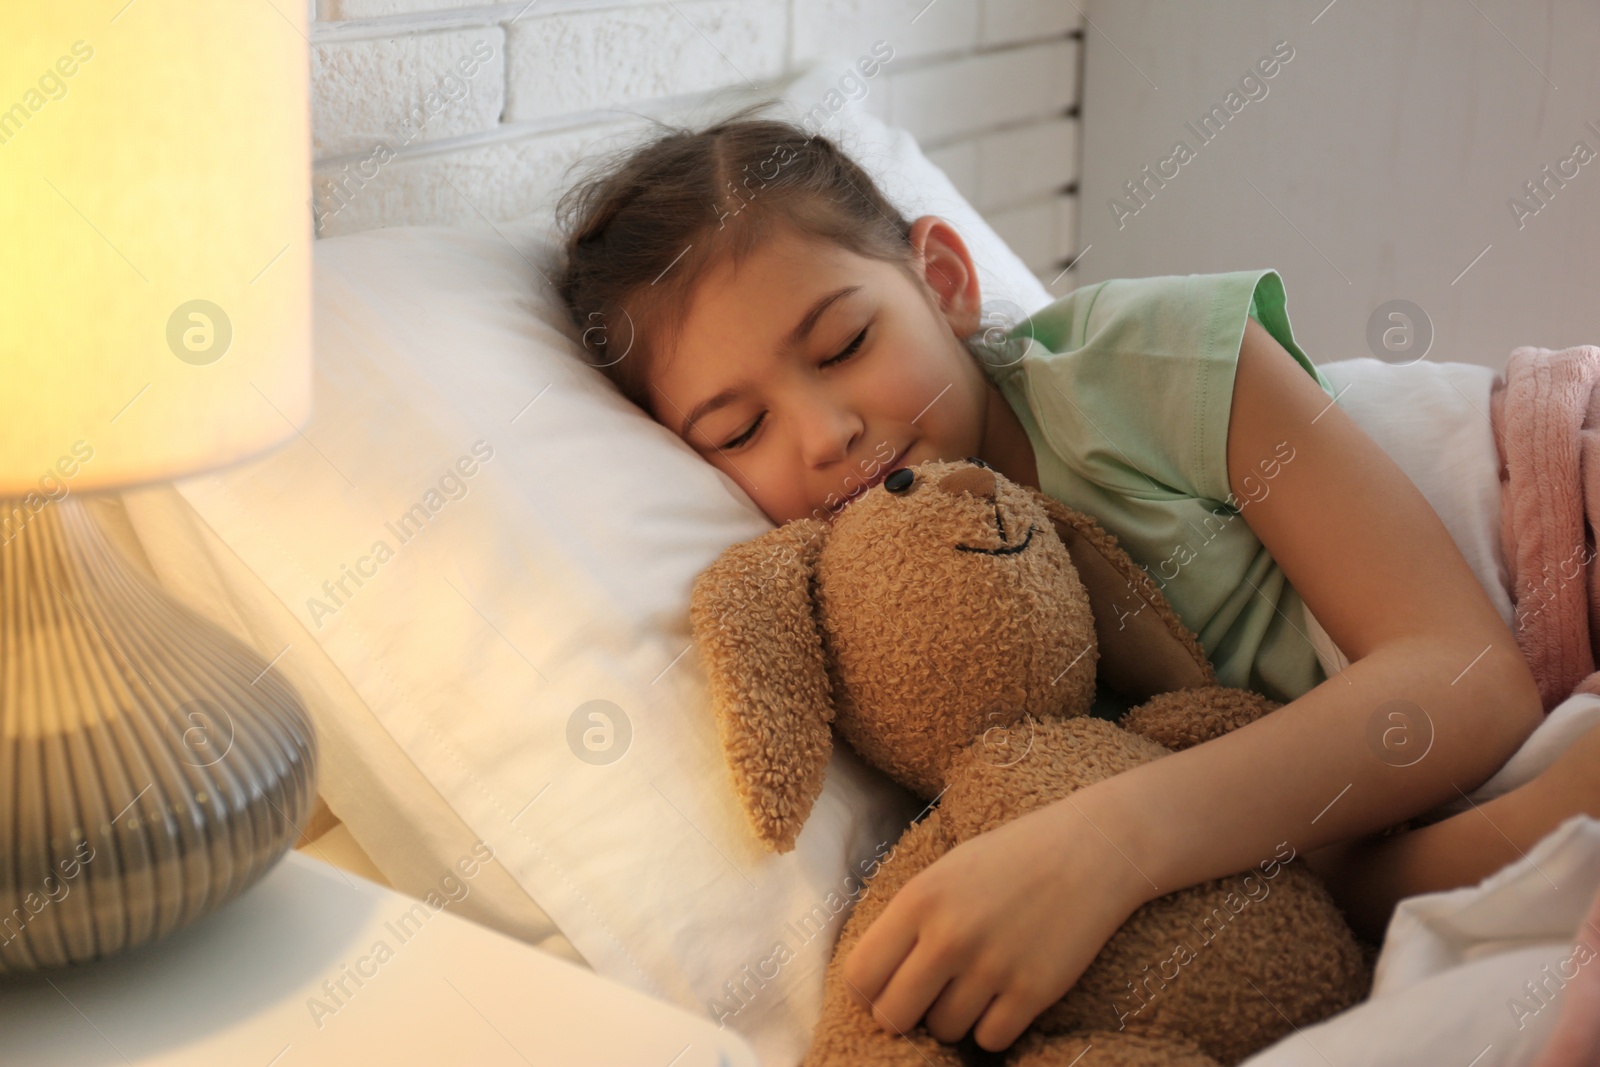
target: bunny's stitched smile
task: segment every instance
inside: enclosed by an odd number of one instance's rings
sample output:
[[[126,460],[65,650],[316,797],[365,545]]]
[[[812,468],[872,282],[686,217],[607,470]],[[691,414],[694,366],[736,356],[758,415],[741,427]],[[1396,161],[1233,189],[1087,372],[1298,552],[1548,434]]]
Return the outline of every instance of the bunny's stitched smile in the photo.
[[[1005,545],[1005,529],[997,503],[995,509],[996,526],[1002,546],[995,548],[985,548],[959,544],[953,546],[958,550],[999,556],[1019,553],[1027,548],[1037,527],[1030,524],[1029,529],[1021,541],[1013,545]]]

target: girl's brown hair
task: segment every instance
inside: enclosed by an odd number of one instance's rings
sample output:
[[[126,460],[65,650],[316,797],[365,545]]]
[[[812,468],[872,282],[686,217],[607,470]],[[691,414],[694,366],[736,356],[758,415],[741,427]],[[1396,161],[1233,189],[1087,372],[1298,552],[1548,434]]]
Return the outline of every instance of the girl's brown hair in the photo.
[[[585,356],[635,404],[650,412],[647,375],[653,360],[672,349],[686,317],[690,293],[708,270],[729,256],[735,269],[780,224],[866,257],[898,264],[921,287],[926,283],[913,272],[914,250],[909,240],[910,223],[833,140],[784,121],[751,116],[778,101],[753,103],[701,130],[658,124],[667,131],[653,140],[601,158],[588,176],[561,195],[555,214],[562,233],[562,257],[553,282],[581,337]]]

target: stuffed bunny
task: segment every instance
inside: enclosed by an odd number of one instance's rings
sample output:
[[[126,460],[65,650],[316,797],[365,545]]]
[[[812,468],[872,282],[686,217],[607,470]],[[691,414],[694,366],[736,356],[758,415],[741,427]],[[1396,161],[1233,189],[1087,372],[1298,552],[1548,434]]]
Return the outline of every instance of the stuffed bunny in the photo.
[[[902,1037],[884,1031],[850,995],[840,972],[842,960],[900,886],[959,843],[1099,780],[1236,728],[1280,706],[1250,691],[1220,687],[1206,653],[1148,577],[1095,521],[976,462],[931,461],[894,471],[827,522],[800,518],[726,550],[694,583],[690,613],[732,779],[756,834],[774,851],[790,851],[819,793],[835,730],[865,760],[935,806],[909,827],[879,867],[842,931],[826,974],[824,1005],[806,1059],[808,1067],[993,1063],[1030,1064],[1090,1065],[1202,1065],[1235,1064],[1289,1032],[1340,1011],[1365,997],[1372,979],[1364,954],[1323,886],[1284,850],[1250,871],[1165,895],[1137,908],[1063,999],[1046,1009],[1002,1055],[936,1041],[920,1022]],[[1138,705],[1116,722],[1088,715],[1098,678]]]

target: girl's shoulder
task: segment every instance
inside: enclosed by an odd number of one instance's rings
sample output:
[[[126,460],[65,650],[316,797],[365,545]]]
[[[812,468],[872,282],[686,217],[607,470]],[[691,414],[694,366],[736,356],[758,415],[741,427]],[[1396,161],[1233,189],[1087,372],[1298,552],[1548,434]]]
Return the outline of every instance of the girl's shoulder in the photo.
[[[1195,353],[1215,342],[1230,343],[1235,356],[1246,316],[1261,320],[1273,334],[1290,336],[1282,278],[1270,268],[1220,273],[1114,278],[1081,286],[1039,308],[1010,330],[1010,337],[1038,347],[1033,356],[1070,353],[1088,349],[1105,352],[1125,347]]]

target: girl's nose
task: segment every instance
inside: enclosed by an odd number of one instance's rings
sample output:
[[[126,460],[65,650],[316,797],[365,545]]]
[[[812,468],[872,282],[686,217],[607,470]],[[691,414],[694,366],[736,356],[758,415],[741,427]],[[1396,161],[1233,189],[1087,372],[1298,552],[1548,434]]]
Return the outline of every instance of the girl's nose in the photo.
[[[803,429],[803,448],[806,461],[812,465],[819,466],[837,462],[849,455],[850,445],[863,428],[861,420],[848,409],[824,403],[815,406],[806,416],[806,423]]]

